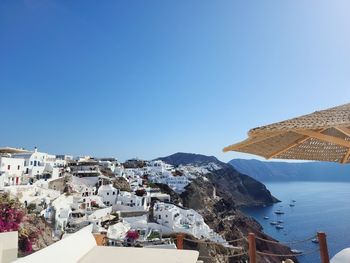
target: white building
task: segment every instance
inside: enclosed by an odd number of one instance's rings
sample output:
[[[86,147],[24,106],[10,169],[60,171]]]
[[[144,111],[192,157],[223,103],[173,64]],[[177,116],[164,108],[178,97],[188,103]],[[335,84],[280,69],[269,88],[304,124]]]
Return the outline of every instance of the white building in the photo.
[[[81,159],[77,162],[73,162],[69,163],[69,167],[70,171],[73,175],[81,178],[90,177],[97,177],[101,175],[100,169],[97,161],[93,159],[89,159],[85,158],[87,159]]]
[[[176,192],[178,193],[182,193],[185,189],[185,188],[190,182],[190,181],[187,176],[183,175],[174,176],[172,172],[166,171],[165,172],[159,173],[152,173],[148,176],[148,180],[151,182],[156,183],[166,184]]]
[[[55,167],[56,156],[54,155],[50,155],[46,153],[40,152],[35,148],[34,152],[14,154],[13,157],[15,158],[24,159],[24,176],[33,180],[34,178],[39,179],[45,174],[50,176],[51,177],[53,173]],[[55,169],[55,171],[57,174],[58,169]],[[54,177],[58,177],[59,176],[55,175]]]
[[[24,172],[24,159],[20,158],[14,158],[10,157],[0,156],[0,190],[1,188],[2,190],[5,185],[18,185],[22,183]]]
[[[202,239],[208,239],[222,244],[228,246],[227,242],[218,234],[213,231],[204,221],[203,217],[193,209],[184,209],[174,205],[160,202],[155,203],[153,211],[154,219],[157,223],[167,227],[171,229],[175,232],[179,232],[186,233],[190,234],[197,238]]]
[[[115,172],[116,166],[117,168],[119,164],[118,163],[116,159],[114,158],[101,158],[99,161],[99,165],[105,168],[110,169],[114,174]]]
[[[114,209],[120,211],[147,211],[149,207],[150,203],[150,196],[144,195],[146,196],[137,196],[136,194],[128,192],[121,191],[117,198],[116,204],[114,205]]]
[[[171,165],[166,163],[161,160],[153,160],[155,161],[150,161],[147,166],[148,169],[154,172],[163,173],[167,171],[172,172],[170,171],[174,171],[174,167]]]
[[[97,195],[101,197],[104,204],[108,206],[110,206],[116,204],[117,197],[119,194],[119,190],[113,187],[112,184],[107,184],[109,185],[101,185],[98,190],[98,194]]]

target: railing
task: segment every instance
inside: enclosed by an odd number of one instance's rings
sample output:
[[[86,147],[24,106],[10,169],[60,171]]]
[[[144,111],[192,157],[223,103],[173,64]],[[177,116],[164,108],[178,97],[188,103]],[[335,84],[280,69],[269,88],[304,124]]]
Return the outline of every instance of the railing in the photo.
[[[287,242],[282,243],[277,241],[265,239],[258,237],[253,233],[249,233],[247,238],[241,238],[234,240],[226,241],[230,244],[240,242],[248,242],[248,251],[245,251],[243,247],[230,247],[236,251],[230,255],[223,255],[215,256],[218,258],[227,259],[237,257],[248,256],[249,260],[249,263],[257,263],[257,255],[266,256],[282,257],[284,258],[291,257],[295,257],[312,254],[317,252],[320,253],[321,263],[330,263],[327,244],[326,235],[324,232],[318,232],[316,236],[313,236],[306,239]],[[256,250],[256,241],[269,243],[281,245],[289,245],[302,243],[309,242],[316,238],[317,236],[319,247],[315,249],[298,253],[282,254],[270,253]],[[196,243],[201,243],[210,244],[210,243],[221,244],[212,241],[194,240],[185,238],[185,234],[180,233],[175,237],[176,241],[177,249],[184,249],[184,241]],[[199,256],[199,258],[213,258],[215,257],[204,256]]]

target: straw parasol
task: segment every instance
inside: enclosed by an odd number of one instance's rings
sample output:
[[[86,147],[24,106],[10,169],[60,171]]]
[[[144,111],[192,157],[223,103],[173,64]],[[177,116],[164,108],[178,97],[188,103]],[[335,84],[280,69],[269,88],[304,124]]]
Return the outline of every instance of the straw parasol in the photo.
[[[25,153],[29,153],[31,152],[23,149],[14,148],[10,147],[0,147],[0,154],[14,154]]]
[[[324,110],[315,112],[311,114],[264,126],[252,129],[248,133],[248,139],[236,144],[231,145],[224,148],[224,152],[231,151],[235,151],[259,155],[269,159],[273,158],[278,159],[288,159],[311,160],[327,161],[345,163],[350,163],[350,103],[347,104]]]

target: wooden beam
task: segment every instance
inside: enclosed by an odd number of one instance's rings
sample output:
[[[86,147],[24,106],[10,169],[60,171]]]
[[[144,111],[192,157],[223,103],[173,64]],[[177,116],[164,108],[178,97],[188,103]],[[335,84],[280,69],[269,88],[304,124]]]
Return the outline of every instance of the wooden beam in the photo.
[[[350,137],[350,129],[346,127],[335,127],[335,129],[336,129],[345,135],[349,137]]]
[[[277,133],[272,133],[265,136],[257,137],[250,137],[247,139],[243,141],[236,144],[233,144],[228,146],[223,149],[223,152],[234,151],[239,150],[240,148],[248,146],[255,143],[258,143],[265,140],[279,135],[283,133],[284,132],[275,132]]]
[[[347,162],[350,156],[350,148],[346,154],[345,154],[343,159],[342,159],[341,163],[343,163],[343,164]]]
[[[296,133],[307,136],[324,141],[330,143],[335,144],[340,146],[345,147],[350,149],[350,141],[347,141],[337,137],[332,136],[309,130],[297,130]]]
[[[303,137],[295,141],[291,144],[287,146],[287,147],[277,151],[273,153],[265,159],[270,159],[287,151],[292,148],[301,144],[307,140],[311,138],[308,136],[303,136]]]

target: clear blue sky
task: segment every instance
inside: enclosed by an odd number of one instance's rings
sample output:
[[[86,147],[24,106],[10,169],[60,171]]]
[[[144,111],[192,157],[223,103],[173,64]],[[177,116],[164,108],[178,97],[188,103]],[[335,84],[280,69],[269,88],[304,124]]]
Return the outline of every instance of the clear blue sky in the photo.
[[[149,159],[182,151],[214,155],[225,161],[237,157],[247,157],[236,153],[222,153],[222,147],[243,139],[250,128],[296,116],[350,101],[350,1],[282,1],[278,0],[226,1],[193,0],[159,1],[68,1],[0,0],[0,102],[1,110],[0,145],[31,148],[37,146],[43,151],[79,155],[114,156],[122,159],[137,157]]]

